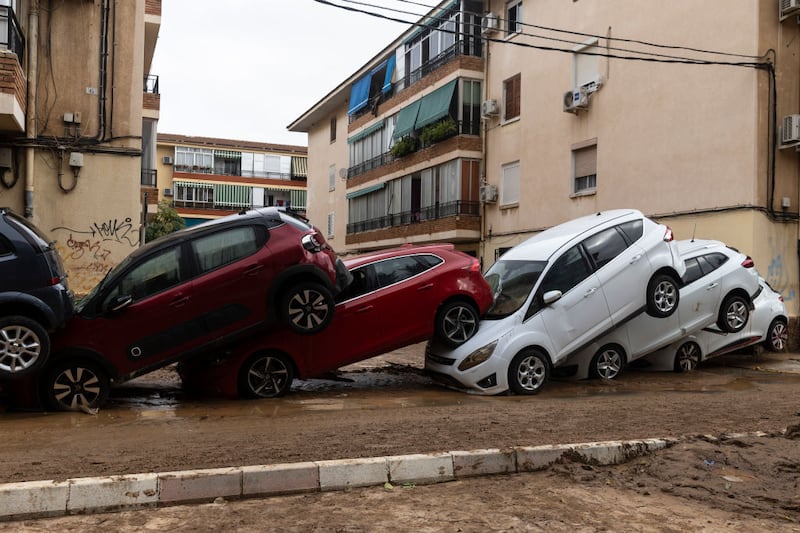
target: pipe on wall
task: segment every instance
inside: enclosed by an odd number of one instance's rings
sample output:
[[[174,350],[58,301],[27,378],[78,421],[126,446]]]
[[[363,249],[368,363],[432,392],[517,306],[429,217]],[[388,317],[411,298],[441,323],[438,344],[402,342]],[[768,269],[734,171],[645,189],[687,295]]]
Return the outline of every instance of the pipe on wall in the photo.
[[[35,140],[37,136],[36,122],[37,118],[38,48],[39,0],[30,0],[28,23],[27,70],[28,83],[27,88],[26,117],[26,139]],[[25,148],[25,184],[24,213],[27,218],[33,217],[34,195],[35,190],[34,177],[34,161],[35,149],[32,145]]]

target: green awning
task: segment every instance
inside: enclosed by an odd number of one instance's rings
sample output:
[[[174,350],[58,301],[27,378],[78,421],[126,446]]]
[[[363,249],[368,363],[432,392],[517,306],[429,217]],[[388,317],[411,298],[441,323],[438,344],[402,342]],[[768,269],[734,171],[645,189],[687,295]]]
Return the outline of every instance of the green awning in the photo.
[[[228,150],[214,150],[214,158],[231,159],[241,159],[242,155],[241,152]]]
[[[384,124],[384,119],[379,121],[347,139],[348,144],[354,143],[383,128]]]
[[[420,108],[421,100],[418,100],[402,109],[398,114],[397,120],[393,136],[394,139],[398,139],[413,132],[417,118],[418,112]]]
[[[179,180],[173,180],[173,187],[202,188],[213,188],[214,184],[213,183],[197,181]]]
[[[457,79],[452,81],[430,93],[422,98],[414,129],[420,129],[427,125],[436,121],[449,114],[450,107]]]
[[[301,177],[307,177],[308,173],[308,168],[307,157],[292,156],[291,161],[291,170],[292,176]]]
[[[383,189],[385,185],[385,181],[384,183],[380,183],[360,190],[351,192],[346,194],[346,198],[350,199],[358,197]]]

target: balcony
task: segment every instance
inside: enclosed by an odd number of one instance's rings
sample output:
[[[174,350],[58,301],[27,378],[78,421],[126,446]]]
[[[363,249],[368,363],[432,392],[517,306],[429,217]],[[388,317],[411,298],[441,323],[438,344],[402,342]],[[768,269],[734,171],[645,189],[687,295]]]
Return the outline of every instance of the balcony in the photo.
[[[21,67],[21,59],[24,55],[24,41],[14,12],[10,7],[0,6],[0,131],[7,132],[22,133],[25,129],[26,93],[27,81]]]
[[[149,187],[153,188],[157,186],[157,169],[141,169],[141,180],[140,185],[143,187]]]
[[[155,120],[159,119],[160,106],[159,77],[155,75],[148,75],[143,82],[143,117]]]
[[[480,203],[475,201],[454,201],[423,208],[352,223],[347,224],[347,235],[404,225],[413,224],[461,215],[466,215],[478,217],[480,213]]]

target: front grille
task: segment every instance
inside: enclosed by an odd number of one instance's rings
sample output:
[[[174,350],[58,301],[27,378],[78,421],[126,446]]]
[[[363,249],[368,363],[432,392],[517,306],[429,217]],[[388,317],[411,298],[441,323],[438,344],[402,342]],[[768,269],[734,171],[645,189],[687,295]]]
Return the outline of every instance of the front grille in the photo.
[[[451,366],[455,363],[455,359],[443,357],[432,353],[426,350],[426,359],[440,365],[447,366]]]

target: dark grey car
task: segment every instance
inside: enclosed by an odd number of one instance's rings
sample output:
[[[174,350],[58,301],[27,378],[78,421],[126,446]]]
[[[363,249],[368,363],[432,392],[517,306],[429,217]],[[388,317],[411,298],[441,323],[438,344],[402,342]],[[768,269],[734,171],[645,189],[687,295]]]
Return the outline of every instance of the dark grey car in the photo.
[[[0,208],[0,379],[12,378],[32,373],[44,364],[49,355],[50,347],[49,333],[62,326],[73,313],[73,295],[67,285],[65,272],[59,255],[52,242],[30,222],[7,208]]]

